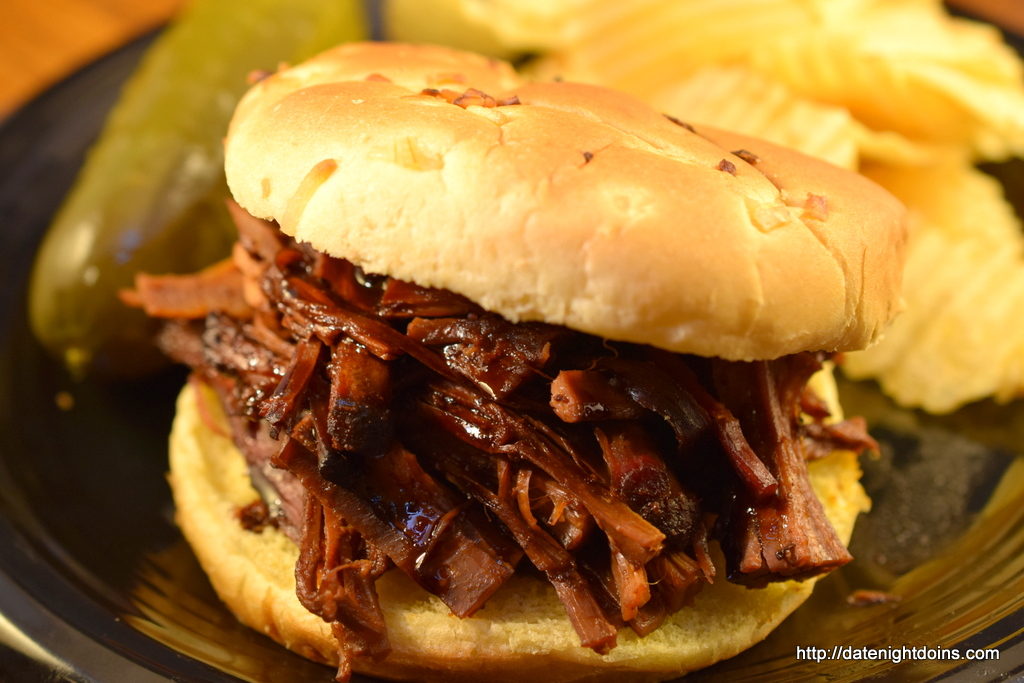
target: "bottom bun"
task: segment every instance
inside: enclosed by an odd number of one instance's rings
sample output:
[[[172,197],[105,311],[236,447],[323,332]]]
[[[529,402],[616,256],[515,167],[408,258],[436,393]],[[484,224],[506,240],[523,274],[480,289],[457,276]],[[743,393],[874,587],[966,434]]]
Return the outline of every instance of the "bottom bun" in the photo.
[[[472,618],[457,619],[440,600],[426,593],[399,571],[388,571],[377,583],[393,651],[383,661],[355,660],[354,670],[371,675],[425,681],[487,680],[491,683],[516,680],[571,681],[664,680],[730,657],[760,641],[811,594],[813,581],[778,583],[755,590],[729,583],[722,577],[699,593],[693,604],[670,616],[657,631],[641,639],[628,629],[620,631],[617,647],[604,657],[582,647],[550,584],[531,577],[514,576]],[[177,521],[221,599],[241,621],[309,659],[336,665],[337,648],[329,626],[301,606],[295,594],[294,566],[299,550],[286,536],[271,526],[260,532],[245,531],[237,519],[237,509],[256,500],[243,458],[230,440],[210,429],[201,417],[199,401],[218,419],[222,419],[214,393],[198,385],[189,385],[180,394],[170,443],[171,471],[169,476],[177,509]],[[859,483],[860,471],[854,454],[838,452],[811,465],[812,483],[841,539],[848,542],[857,514],[870,504]]]

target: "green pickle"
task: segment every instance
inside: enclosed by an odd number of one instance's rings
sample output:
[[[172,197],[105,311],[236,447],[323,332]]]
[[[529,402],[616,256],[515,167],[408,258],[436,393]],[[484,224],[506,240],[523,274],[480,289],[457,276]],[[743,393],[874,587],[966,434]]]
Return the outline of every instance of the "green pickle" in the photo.
[[[194,271],[228,254],[233,234],[224,204],[227,192],[223,175],[222,140],[236,102],[247,87],[247,74],[258,69],[274,70],[281,62],[295,63],[337,43],[366,37],[361,0],[196,0],[153,45],[128,83],[42,244],[33,269],[29,291],[30,324],[35,335],[48,350],[61,359],[74,375],[135,375],[152,368],[159,362],[150,342],[154,328],[144,315],[123,305],[117,297],[118,290],[131,286],[136,272],[166,273]]]

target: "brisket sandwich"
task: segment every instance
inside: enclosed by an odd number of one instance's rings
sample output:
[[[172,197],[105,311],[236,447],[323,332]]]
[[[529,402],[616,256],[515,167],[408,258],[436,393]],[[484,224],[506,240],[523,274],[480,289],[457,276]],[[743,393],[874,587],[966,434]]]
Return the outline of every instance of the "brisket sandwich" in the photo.
[[[171,442],[171,481],[181,527],[220,596],[241,620],[309,658],[338,665],[341,680],[355,671],[416,680],[662,680],[727,657],[755,643],[808,596],[814,579],[851,560],[844,544],[866,503],[854,452],[873,446],[861,420],[842,421],[822,367],[835,352],[863,347],[876,339],[898,308],[903,234],[900,204],[867,180],[768,143],[680,122],[612,90],[569,83],[524,83],[505,63],[439,48],[353,43],[258,81],[238,106],[226,143],[226,169],[239,236],[230,260],[192,276],[140,276],[126,299],[167,320],[159,341],[168,354],[192,367],[194,379],[181,395]]]

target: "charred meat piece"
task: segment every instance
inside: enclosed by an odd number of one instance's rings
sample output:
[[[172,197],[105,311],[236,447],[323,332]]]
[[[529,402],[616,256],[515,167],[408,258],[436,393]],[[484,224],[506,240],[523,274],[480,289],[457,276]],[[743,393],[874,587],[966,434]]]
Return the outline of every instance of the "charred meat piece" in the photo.
[[[536,323],[512,324],[493,314],[463,318],[428,319],[418,318],[411,321],[406,332],[409,336],[429,346],[441,346],[447,364],[482,388],[493,398],[504,398],[531,378],[538,376],[550,359],[552,342],[564,334],[558,327]]]
[[[328,431],[331,447],[336,450],[355,453],[375,453],[386,449],[393,436],[390,406],[392,397],[389,365],[373,356],[360,346],[352,343],[339,343],[334,346],[328,369],[330,380],[330,391],[328,403]]]
[[[346,679],[351,676],[352,658],[369,656],[375,658],[386,656],[390,649],[385,622],[375,587],[375,581],[387,567],[386,559],[374,546],[368,545],[356,530],[349,526],[329,508],[325,508],[315,496],[307,498],[299,557],[295,571],[297,595],[303,606],[332,625],[339,644],[339,678]]]
[[[699,501],[682,487],[661,456],[654,442],[639,423],[607,422],[595,431],[609,469],[612,489],[615,494],[666,535],[666,544],[674,547],[688,547],[699,519]]]
[[[716,388],[722,401],[741,417],[745,433],[751,435],[752,446],[780,484],[775,499],[753,506],[745,491],[735,497],[730,530],[723,541],[730,580],[750,585],[764,585],[767,581],[788,578],[804,579],[824,573],[849,562],[852,558],[825,516],[822,506],[811,487],[801,440],[796,425],[802,388],[819,365],[813,359],[788,357],[782,359],[748,364],[716,362],[713,373]]]
[[[410,318],[463,317],[471,313],[481,313],[482,309],[467,299],[449,291],[422,287],[405,281],[389,278],[384,286],[377,310],[379,315],[386,318]]]
[[[213,312],[223,312],[238,318],[248,318],[253,313],[242,294],[242,276],[230,259],[215,264],[193,275],[163,275],[159,276],[140,274],[136,276],[134,289],[121,292],[120,296],[125,303],[139,307],[152,317],[195,319],[202,318]]]
[[[612,419],[621,420],[634,420],[643,416],[645,412],[643,407],[635,401],[623,390],[614,386],[605,374],[595,370],[562,370],[552,382],[550,404],[556,415],[565,422],[572,423]]]

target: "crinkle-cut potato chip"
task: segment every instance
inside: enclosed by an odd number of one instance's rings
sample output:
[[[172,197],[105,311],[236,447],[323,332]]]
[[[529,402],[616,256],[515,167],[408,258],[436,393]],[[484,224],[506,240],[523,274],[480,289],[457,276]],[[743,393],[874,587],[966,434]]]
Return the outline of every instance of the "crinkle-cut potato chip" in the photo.
[[[866,165],[860,171],[890,191],[906,205],[923,217],[931,228],[937,229],[954,239],[978,241],[995,250],[1007,250],[1019,254],[1024,253],[1024,236],[1021,232],[1020,222],[1011,206],[1005,201],[1003,188],[997,180],[969,165],[962,158],[948,157],[940,163],[912,170],[882,165]]]
[[[912,325],[916,330],[895,361],[879,373],[873,373],[888,394],[904,405],[919,406],[932,413],[947,413],[966,403],[992,395],[998,400],[1008,400],[1024,392],[1020,372],[1021,353],[1024,349],[1024,325],[1014,315],[1024,304],[1024,263],[1004,257],[993,259],[975,244],[959,242],[912,254],[912,260],[928,261],[933,270],[943,269],[947,284],[952,281],[952,288],[944,287],[941,305],[932,318],[914,326],[910,320],[921,319],[923,307],[908,315],[894,326]],[[874,350],[852,354],[848,361],[850,375],[863,378],[857,367],[858,355],[870,356]],[[919,302],[912,300],[907,305],[913,309]]]
[[[914,140],[893,131],[879,131],[871,129],[857,121],[857,147],[862,162],[877,162],[899,166],[927,166],[949,156],[965,157],[968,152],[960,147]]]
[[[733,62],[749,52],[752,46],[771,38],[806,33],[819,26],[829,6],[865,5],[869,0],[758,0],[631,0],[627,2],[596,1],[575,19],[570,40],[564,50],[554,53],[537,63],[534,74],[545,79],[558,75],[566,79],[599,83],[645,97],[707,64]]]
[[[781,80],[799,92],[819,100],[847,107],[858,119],[874,129],[896,131],[909,137],[937,143],[966,145],[982,158],[997,159],[1024,153],[1024,85],[1021,62],[994,28],[947,16],[939,6],[923,3],[880,3],[851,21],[830,23],[798,34],[791,32],[769,42],[758,42],[746,57],[754,68]]]
[[[907,308],[875,347],[845,356],[844,372],[857,379],[875,377],[889,395],[904,405],[918,406],[935,413],[947,413],[966,403],[992,395],[1001,401],[1024,394],[1024,320],[1019,313],[1024,307],[1024,235],[1011,207],[1003,200],[998,183],[963,163],[952,160],[930,169],[868,168],[868,175],[894,192],[911,209],[911,228],[904,282]]]
[[[896,133],[873,131],[854,119],[850,112],[841,107],[817,102],[797,94],[788,86],[743,66],[706,66],[687,78],[664,88],[650,98],[652,106],[690,123],[703,123],[744,133],[790,147],[848,169],[856,170],[862,160],[875,160],[898,164],[925,165],[950,152],[945,149],[912,141]]]
[[[938,230],[916,236],[909,250],[905,281],[907,308],[877,345],[865,351],[846,354],[843,367],[846,374],[856,379],[876,378],[887,393],[900,403],[940,413],[948,412],[963,404],[991,394],[1011,395],[1021,390],[1009,375],[1005,381],[999,376],[1005,372],[1000,360],[999,346],[1014,346],[1013,319],[991,315],[1009,293],[996,278],[1012,277],[1024,271],[1020,259],[1005,250],[994,255],[984,246],[975,242],[953,240]],[[1019,293],[1013,305],[1020,307],[1024,302]],[[987,291],[983,288],[991,285],[996,289]]]

